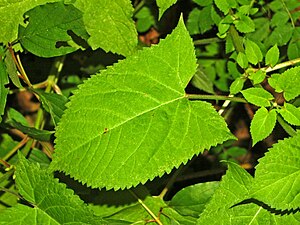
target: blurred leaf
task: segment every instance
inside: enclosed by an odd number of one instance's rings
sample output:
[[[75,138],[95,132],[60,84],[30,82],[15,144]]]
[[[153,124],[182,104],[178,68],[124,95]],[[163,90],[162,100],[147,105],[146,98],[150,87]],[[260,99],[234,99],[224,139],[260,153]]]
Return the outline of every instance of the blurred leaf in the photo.
[[[201,19],[201,12],[198,8],[194,8],[189,14],[187,22],[187,28],[190,34],[193,35],[198,34],[200,33],[200,29],[199,22]]]
[[[6,70],[11,80],[16,87],[21,88],[22,88],[22,84],[20,82],[20,78],[19,78],[17,70],[16,65],[10,52],[10,51],[7,50],[5,53],[5,57],[4,62],[5,62]]]
[[[265,58],[266,65],[271,65],[269,66],[274,67],[277,63],[279,59],[279,50],[276,44],[271,48],[270,48],[266,54],[266,60]]]
[[[169,203],[168,205],[173,209],[180,213],[181,215],[185,216],[189,216],[197,218],[199,218],[199,215],[204,211],[205,207],[205,206],[210,200],[215,191],[219,186],[219,182],[215,181],[216,182],[211,182],[201,183],[186,187],[181,190],[177,193],[173,197]]]
[[[9,134],[3,133],[2,135],[1,133],[0,140],[0,158],[2,158],[14,148],[18,143],[18,142],[13,140],[11,136]]]
[[[176,0],[156,0],[156,2],[159,8],[159,18],[160,20],[165,11],[169,8],[178,1]]]
[[[149,7],[145,6],[144,6],[135,14],[135,18],[137,18],[136,25],[137,31],[142,33],[147,31],[148,30],[155,24],[155,20]]]
[[[193,0],[193,2],[197,3],[199,5],[205,7],[203,6],[207,6],[213,4],[213,0]]]
[[[244,33],[249,33],[255,31],[255,25],[252,19],[248,16],[241,14],[238,15],[239,19],[234,21],[235,26],[238,31]]]
[[[269,93],[269,92],[262,88],[256,88],[252,87],[254,88],[249,88],[245,90],[242,91],[242,93],[246,100],[251,103],[258,106],[265,107],[269,106],[271,105],[270,100],[272,100],[274,99],[273,95]]]
[[[250,129],[251,134],[253,142],[252,141],[252,146],[253,146],[258,142],[264,139],[268,136],[270,135],[274,128],[275,127],[277,114],[275,108],[270,111],[263,107],[260,107],[256,112],[251,122]]]
[[[8,124],[14,128],[15,128],[21,131],[25,134],[26,134],[34,139],[41,141],[50,141],[51,137],[54,133],[54,131],[40,130],[33,127],[31,127],[25,126],[18,122],[13,119],[6,122],[8,123]]]
[[[285,102],[283,107],[279,109],[278,110],[278,111],[286,121],[292,125],[300,126],[300,109],[289,103],[287,103]]]
[[[6,122],[8,123],[12,120],[13,120],[23,125],[24,126],[29,126],[29,124],[25,117],[18,111],[13,108],[9,108],[7,112],[7,117]]]
[[[245,53],[241,52],[239,52],[237,58],[237,62],[240,67],[244,69],[248,67],[249,63],[248,65],[248,59]]]
[[[2,120],[2,116],[4,113],[7,100],[7,96],[9,91],[6,87],[5,84],[6,86],[9,82],[8,78],[8,74],[7,74],[5,66],[2,60],[0,60],[0,123]]]
[[[243,156],[247,154],[247,150],[244,148],[236,146],[232,146],[234,147],[229,147],[231,148],[227,149],[225,153],[229,156],[234,157],[234,158]]]
[[[214,94],[213,83],[205,73],[199,66],[194,76],[193,77],[191,83],[192,81],[193,86],[208,93]]]

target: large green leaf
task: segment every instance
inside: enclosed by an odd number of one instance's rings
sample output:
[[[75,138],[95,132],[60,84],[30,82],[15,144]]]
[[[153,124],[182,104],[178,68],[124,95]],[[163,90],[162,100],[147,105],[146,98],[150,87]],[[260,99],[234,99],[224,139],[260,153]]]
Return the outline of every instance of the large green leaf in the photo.
[[[39,165],[34,163],[31,163],[19,152],[19,163],[16,170],[16,183],[19,190],[19,194],[27,201],[35,207],[33,208],[20,204],[5,211],[1,215],[0,225],[1,224],[5,225],[14,224],[34,225],[45,224],[104,224],[100,218],[94,216],[92,212],[88,210],[87,206],[80,200],[78,196],[74,195],[72,190],[67,189],[65,185],[58,182],[49,171],[41,169]]]
[[[82,18],[82,13],[72,5],[66,5],[62,2],[58,2],[56,3],[50,3],[36,7],[25,13],[28,20],[28,25],[24,27],[20,25],[18,37],[23,47],[30,52],[38,56],[45,57],[50,57],[62,55],[75,51],[79,48],[74,41],[72,36],[76,35],[80,38],[87,39],[88,35],[85,30]]]
[[[105,50],[106,52],[110,51],[116,53],[126,56],[131,55],[134,51],[135,53],[138,40],[134,22],[132,18],[133,12],[133,8],[130,0],[116,0],[112,1],[108,0],[100,0],[102,1],[94,0],[87,1],[83,0],[77,0],[74,5],[84,13],[83,16],[84,23],[88,32],[90,36],[88,40],[89,45],[94,49],[101,48]]]
[[[255,179],[252,197],[253,197],[265,203],[274,208],[282,210],[299,208],[300,204],[300,165],[299,161],[300,157],[300,134],[298,131],[297,135],[291,138],[280,141],[271,148],[267,154],[263,158],[259,160],[259,164],[256,168]]]
[[[272,213],[263,207],[250,202],[237,205],[240,202],[248,198],[254,178],[239,166],[233,163],[229,163],[229,167],[225,176],[223,177],[219,187],[215,192],[211,200],[207,205],[197,222],[198,225],[217,225],[222,224],[226,225],[255,224],[278,224],[282,225],[289,224],[298,224],[300,220],[300,213],[285,215],[277,215]]]
[[[189,101],[186,97],[184,90],[196,70],[196,60],[192,41],[181,19],[179,25],[166,39],[161,41],[159,45],[144,49],[134,56],[122,61],[90,79],[79,87],[70,101],[57,129],[56,149],[52,163],[52,169],[62,171],[90,186],[123,189],[162,175],[190,159],[193,155],[198,154],[212,146],[234,137],[229,131],[224,121],[216,112],[210,104],[199,101]]]
[[[0,0],[0,25],[1,23],[0,30],[0,43],[2,42],[6,44],[7,42],[11,42],[17,39],[18,32],[18,28],[19,24],[23,24],[23,19],[24,21],[23,15],[25,12],[33,8],[38,5],[44,4],[50,2],[56,2],[59,0],[17,0],[19,1],[13,0]]]

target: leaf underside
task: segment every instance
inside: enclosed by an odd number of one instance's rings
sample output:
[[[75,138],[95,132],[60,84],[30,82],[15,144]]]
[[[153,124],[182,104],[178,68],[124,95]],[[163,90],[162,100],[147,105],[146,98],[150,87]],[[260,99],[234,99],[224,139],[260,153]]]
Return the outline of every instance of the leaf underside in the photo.
[[[182,20],[176,28],[166,39],[161,41],[159,45],[147,48],[96,75],[80,86],[68,104],[68,108],[62,118],[56,133],[56,150],[53,158],[52,169],[63,171],[82,182],[94,187],[111,189],[128,188],[169,172],[175,167],[187,162],[192,156],[234,137],[229,131],[223,119],[218,115],[210,104],[198,101],[191,102],[186,99],[184,89],[196,70],[196,60],[192,42]]]

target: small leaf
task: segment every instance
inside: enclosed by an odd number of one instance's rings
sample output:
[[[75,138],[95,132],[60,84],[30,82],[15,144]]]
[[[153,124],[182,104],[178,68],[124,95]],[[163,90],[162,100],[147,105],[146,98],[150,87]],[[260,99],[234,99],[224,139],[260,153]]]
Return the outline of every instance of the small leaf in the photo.
[[[2,120],[2,116],[4,113],[5,108],[7,100],[7,96],[9,91],[8,88],[4,87],[9,83],[8,76],[8,74],[7,74],[5,66],[2,60],[0,60],[0,123]]]
[[[147,31],[148,30],[155,24],[155,20],[149,7],[145,6],[144,6],[135,14],[135,18],[137,18],[136,25],[137,31],[142,33]]]
[[[276,118],[277,114],[275,108],[270,111],[263,107],[261,107],[261,108],[257,110],[251,122],[250,129],[251,134],[253,142],[252,145],[253,146],[258,142],[264,139],[268,136],[270,135],[274,128],[276,123]]]
[[[13,120],[23,125],[24,126],[29,126],[29,124],[25,117],[18,111],[13,108],[9,108],[7,112],[7,117],[6,122],[10,123],[8,122],[12,120]]]
[[[266,54],[266,60],[265,58],[266,65],[271,65],[269,66],[274,67],[277,63],[279,59],[279,50],[277,46],[278,45],[275,45],[271,48],[270,48]]]
[[[286,121],[292,125],[300,126],[300,109],[289,103],[284,102],[284,107],[283,107],[280,109],[278,111]]]
[[[238,31],[243,33],[247,33],[254,32],[255,30],[255,25],[252,19],[248,16],[241,14],[237,17],[239,17],[239,19],[234,21],[235,26]]]
[[[170,207],[177,211],[182,215],[187,216],[198,218],[205,208],[205,206],[210,200],[215,191],[219,186],[219,182],[208,182],[204,183],[201,183],[184,188],[178,192],[174,196],[169,203],[169,207]]]
[[[195,87],[208,93],[214,94],[213,84],[212,82],[202,69],[199,66],[197,70],[197,71],[193,77],[191,82]]]
[[[262,107],[266,107],[271,105],[270,100],[272,100],[275,98],[269,92],[262,88],[249,88],[241,92],[247,101],[255,105]]]
[[[33,127],[29,127],[25,126],[20,123],[15,121],[16,120],[11,120],[6,122],[13,127],[21,131],[25,134],[26,134],[31,137],[37,140],[42,141],[50,141],[51,137],[54,133],[54,131],[40,130]]]
[[[156,2],[159,8],[159,18],[160,20],[165,11],[169,8],[178,1],[176,0],[156,0]]]
[[[246,79],[242,77],[235,79],[233,83],[230,86],[230,94],[233,94],[234,95],[238,93],[243,89],[244,84],[246,80]]]
[[[62,2],[58,2],[56,3],[49,3],[45,5],[38,6],[25,13],[25,16],[28,17],[28,25],[24,28],[21,24],[19,27],[19,35],[18,37],[23,47],[30,52],[38,56],[45,57],[50,57],[62,55],[75,51],[79,48],[73,39],[72,36],[76,35],[85,40],[88,38],[88,34],[86,33],[82,18],[82,13],[71,4],[66,5]],[[40,19],[42,18],[48,18],[46,19]]]
[[[268,79],[269,83],[272,87],[276,89],[276,92],[284,92],[284,98],[288,101],[289,101],[295,98],[300,95],[300,68],[299,66],[287,70],[283,73],[281,75],[277,74]]]
[[[4,63],[5,61],[6,70],[11,80],[16,87],[21,88],[23,87],[21,83],[20,82],[20,78],[19,78],[17,70],[16,65],[10,52],[11,51],[6,51],[5,56]]]
[[[91,46],[93,50],[101,48],[107,52],[109,51],[126,56],[132,55],[137,49],[138,37],[134,22],[132,18],[134,9],[133,8],[130,0],[118,0],[110,1],[88,0],[90,1],[82,0],[76,0],[74,6],[83,12],[83,20],[87,31],[90,36],[88,40],[89,45]]]
[[[226,0],[214,0],[214,2],[219,9],[220,10],[226,15],[226,13],[227,15],[230,9],[230,7]]]
[[[253,185],[253,192],[251,197],[263,202],[272,208],[279,209],[281,211],[299,208],[300,202],[300,166],[299,162],[300,154],[300,133],[298,132],[295,136],[287,139],[281,140],[270,149],[263,158],[259,159],[259,163],[256,168],[255,177]],[[294,225],[298,223],[290,223]]]
[[[53,170],[61,170],[92,187],[106,187],[106,189],[122,189],[130,187],[170,172],[173,168],[178,166],[205,149],[229,139],[234,138],[228,130],[224,121],[217,113],[210,104],[199,101],[189,101],[184,90],[196,71],[196,60],[193,44],[181,18],[179,24],[169,36],[158,44],[140,51],[135,55],[122,61],[94,76],[80,86],[73,96],[57,128],[56,137],[56,148],[51,165]]]
[[[247,57],[249,62],[255,65],[259,62],[261,62],[263,58],[262,52],[261,51],[258,45],[254,42],[248,39],[246,39],[245,46],[245,53]]]
[[[237,62],[240,67],[245,69],[246,68],[248,67],[248,60],[246,55],[244,54],[246,53],[240,52],[239,51],[237,58]]]
[[[211,10],[212,6],[206,6],[208,7],[204,7],[200,12],[198,23],[199,23],[201,34],[202,34],[211,29],[214,24],[214,22],[211,17]],[[204,18],[206,19],[203,19]]]
[[[266,76],[266,72],[263,70],[259,70],[255,72],[251,72],[249,75],[249,79],[252,80],[253,85],[259,84],[264,81],[264,80]]]
[[[40,90],[34,90],[40,97],[43,106],[46,111],[50,113],[52,119],[55,126],[57,126],[58,123],[63,114],[65,109],[66,109],[65,105],[67,102],[68,101],[66,97],[62,95],[60,95],[53,93],[47,93]]]
[[[280,93],[284,91],[281,88],[280,84],[280,80],[281,74],[275,73],[276,74],[272,74],[270,78],[268,78],[268,82],[271,87],[274,88],[277,93]]]

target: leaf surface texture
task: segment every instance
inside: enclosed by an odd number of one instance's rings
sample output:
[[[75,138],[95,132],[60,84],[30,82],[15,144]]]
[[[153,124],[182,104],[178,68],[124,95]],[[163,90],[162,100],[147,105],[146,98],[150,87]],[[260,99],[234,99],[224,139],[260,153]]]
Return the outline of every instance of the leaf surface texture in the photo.
[[[234,138],[227,128],[225,122],[208,103],[197,101],[188,101],[184,89],[196,70],[196,60],[192,42],[182,20],[176,30],[158,45],[151,48],[147,48],[94,76],[82,85],[72,98],[57,130],[56,137],[56,150],[52,164],[53,169],[63,171],[75,178],[93,187],[120,188],[127,188],[138,184],[171,171],[173,167],[177,167],[182,163],[186,163],[192,156],[228,139]]]

